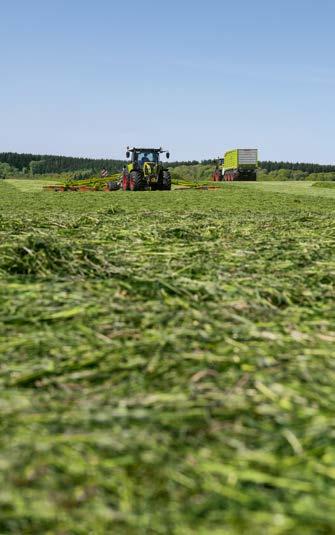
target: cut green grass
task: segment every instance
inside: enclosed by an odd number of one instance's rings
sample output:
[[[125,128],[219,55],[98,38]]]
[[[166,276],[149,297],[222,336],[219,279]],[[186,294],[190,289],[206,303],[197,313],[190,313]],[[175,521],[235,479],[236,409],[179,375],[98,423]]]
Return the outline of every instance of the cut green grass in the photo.
[[[226,184],[220,191],[186,191],[123,193],[56,193],[22,190],[16,182],[0,183],[0,383],[1,387],[0,482],[0,533],[103,534],[107,533],[160,534],[222,533],[311,534],[332,533],[335,524],[334,369],[333,349],[335,340],[334,282],[334,199],[306,194],[305,187],[271,192],[257,184]]]
[[[315,182],[314,184],[313,182],[313,187],[322,188],[335,188],[335,182]]]

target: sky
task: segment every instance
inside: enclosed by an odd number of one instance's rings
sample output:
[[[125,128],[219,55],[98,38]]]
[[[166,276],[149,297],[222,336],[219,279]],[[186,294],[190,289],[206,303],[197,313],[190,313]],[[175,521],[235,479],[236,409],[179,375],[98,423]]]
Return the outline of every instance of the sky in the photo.
[[[93,0],[0,0],[0,153],[8,151],[93,157],[124,158],[126,146],[162,146],[170,151],[172,160],[199,160],[220,156],[231,148],[259,148],[261,160],[274,160],[335,163],[335,41],[334,36],[335,4],[334,0],[205,0],[170,0],[166,3],[155,0]]]

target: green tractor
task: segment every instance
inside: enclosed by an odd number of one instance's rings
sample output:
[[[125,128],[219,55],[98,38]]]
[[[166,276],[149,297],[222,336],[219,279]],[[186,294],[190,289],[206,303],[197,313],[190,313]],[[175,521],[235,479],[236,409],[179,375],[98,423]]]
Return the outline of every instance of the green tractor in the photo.
[[[154,190],[171,190],[171,176],[169,171],[160,160],[160,154],[165,153],[168,160],[170,156],[169,151],[163,151],[161,147],[157,149],[151,148],[129,148],[128,146],[126,156],[130,161],[124,168],[121,180],[121,188],[125,191],[129,190],[133,191]]]

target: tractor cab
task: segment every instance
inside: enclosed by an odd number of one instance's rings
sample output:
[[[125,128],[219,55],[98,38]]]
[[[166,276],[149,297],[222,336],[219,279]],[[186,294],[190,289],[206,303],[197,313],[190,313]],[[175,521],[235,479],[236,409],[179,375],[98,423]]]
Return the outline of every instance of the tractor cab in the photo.
[[[129,146],[126,153],[127,159],[131,159],[131,164],[136,164],[143,167],[144,163],[149,163],[158,164],[160,161],[160,154],[165,153],[168,160],[169,158],[169,152],[163,151],[162,148],[157,149],[151,148],[134,148],[130,149]]]
[[[133,162],[137,162],[139,165],[143,165],[145,163],[152,163],[156,164],[159,162],[160,156],[160,152],[155,150],[149,149],[139,149],[137,150],[132,152],[132,160]]]
[[[215,169],[212,175],[212,180],[215,181],[222,181],[223,179],[223,174],[224,158],[218,158],[212,162],[215,164]]]

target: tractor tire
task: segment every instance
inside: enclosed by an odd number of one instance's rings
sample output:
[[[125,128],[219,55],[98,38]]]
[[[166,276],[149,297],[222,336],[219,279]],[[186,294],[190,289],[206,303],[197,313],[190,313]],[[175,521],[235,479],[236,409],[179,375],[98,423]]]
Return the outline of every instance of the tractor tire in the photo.
[[[111,181],[109,182],[108,183],[108,187],[109,191],[115,191],[120,189],[120,187],[119,182],[115,181]]]
[[[163,190],[171,190],[171,175],[169,171],[163,171],[162,189]]]
[[[130,174],[129,180],[130,190],[133,191],[143,191],[145,188],[145,182],[143,174],[139,171],[132,171]]]

